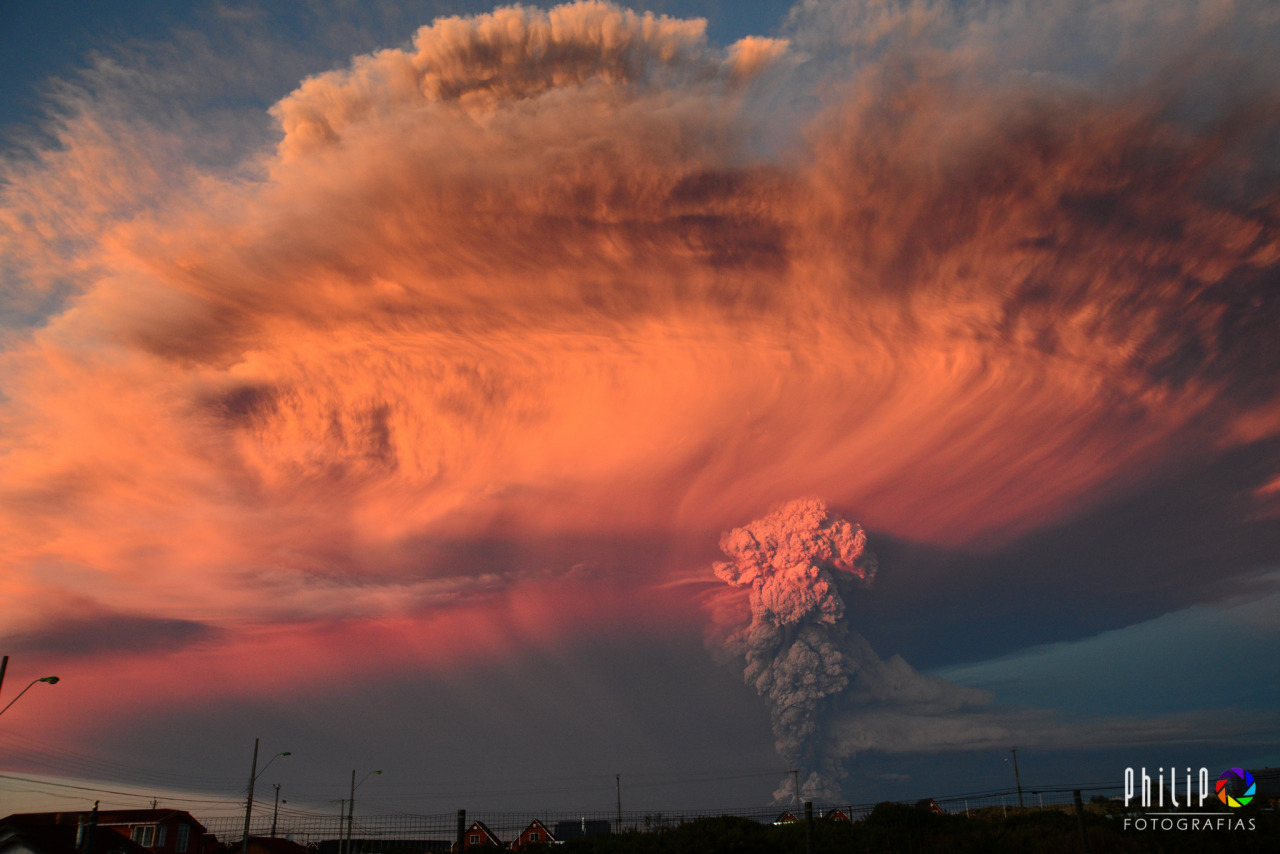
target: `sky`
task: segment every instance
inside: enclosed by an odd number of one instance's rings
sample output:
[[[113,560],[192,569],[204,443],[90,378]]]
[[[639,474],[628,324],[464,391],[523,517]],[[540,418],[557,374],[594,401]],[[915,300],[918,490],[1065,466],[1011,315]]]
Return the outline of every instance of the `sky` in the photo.
[[[442,814],[457,809],[611,809],[620,776],[629,810],[787,804],[792,768],[817,801],[863,803],[1011,787],[1010,748],[1028,786],[1122,781],[1126,766],[1280,766],[1280,293],[1280,9],[1246,0],[656,2],[645,4],[315,3],[0,4],[0,652],[11,656],[0,702],[46,674],[0,720],[0,802],[31,810],[164,802],[234,815],[256,738],[272,776],[298,810],[329,810],[359,772],[362,809]]]

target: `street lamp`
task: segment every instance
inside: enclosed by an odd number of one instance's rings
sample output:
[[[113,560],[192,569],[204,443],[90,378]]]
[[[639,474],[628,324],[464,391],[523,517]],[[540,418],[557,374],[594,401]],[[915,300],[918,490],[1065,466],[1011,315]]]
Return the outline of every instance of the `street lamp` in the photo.
[[[247,854],[249,841],[251,809],[253,802],[254,783],[267,769],[276,758],[292,755],[289,751],[278,753],[272,757],[259,773],[256,768],[258,752],[259,739],[255,738],[255,743],[248,787],[248,794],[246,802],[246,810],[241,854]]]
[[[356,788],[368,779],[371,775],[379,775],[383,772],[379,770],[372,771],[367,774],[357,783],[355,779],[356,772],[353,768],[351,780],[351,784],[350,797],[348,801],[348,811],[347,830],[345,854],[350,854],[354,806],[354,795]]]
[[[2,709],[0,709],[0,714],[2,714],[18,700],[23,694],[37,683],[57,684],[60,680],[58,676],[49,676],[40,678],[34,680],[29,684],[20,692]]]

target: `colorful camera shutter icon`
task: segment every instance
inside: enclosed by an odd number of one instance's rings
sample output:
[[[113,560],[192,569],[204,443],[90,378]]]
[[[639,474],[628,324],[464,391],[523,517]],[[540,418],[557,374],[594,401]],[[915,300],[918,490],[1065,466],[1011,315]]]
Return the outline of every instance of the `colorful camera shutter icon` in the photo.
[[[1240,768],[1234,768],[1226,770],[1218,779],[1216,785],[1217,796],[1221,802],[1232,808],[1242,807],[1250,803],[1256,792],[1256,782],[1252,776],[1247,770]],[[1232,789],[1238,791],[1242,788],[1244,793],[1237,795],[1230,794]]]

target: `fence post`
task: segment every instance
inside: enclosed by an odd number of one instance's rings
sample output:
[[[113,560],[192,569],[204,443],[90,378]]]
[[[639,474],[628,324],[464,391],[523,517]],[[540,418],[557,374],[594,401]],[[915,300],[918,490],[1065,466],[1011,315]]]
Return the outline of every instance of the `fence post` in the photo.
[[[1084,809],[1080,790],[1073,790],[1073,798],[1082,840],[1083,851],[1087,854],[1091,854],[1091,851],[1085,823]]]
[[[464,808],[457,811],[457,827],[456,834],[457,840],[456,844],[457,846],[456,851],[460,854],[464,849],[464,839],[466,828],[466,812]]]
[[[804,810],[806,830],[806,854],[813,854],[814,848],[814,839],[813,806],[812,801],[805,801],[804,806]]]

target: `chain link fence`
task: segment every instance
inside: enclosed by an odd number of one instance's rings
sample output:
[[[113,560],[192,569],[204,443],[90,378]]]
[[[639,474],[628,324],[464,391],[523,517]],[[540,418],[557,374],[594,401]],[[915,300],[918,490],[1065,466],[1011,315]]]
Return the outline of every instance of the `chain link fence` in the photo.
[[[468,811],[464,819],[468,827],[478,819],[504,844],[517,838],[535,818],[559,838],[593,835],[602,832],[660,832],[704,817],[733,816],[765,823],[774,823],[788,814],[801,821],[805,814],[793,806],[774,806],[765,808],[655,811],[509,812]],[[430,814],[355,814],[350,825],[351,854],[404,854],[447,849],[457,836],[457,812]],[[340,842],[348,836],[346,815],[332,814],[281,814],[275,822],[275,836],[289,839],[322,854],[340,854]],[[951,814],[975,817],[1005,816],[1020,810],[1017,790],[984,792],[912,802]],[[1073,807],[1073,788],[1056,787],[1041,789],[1023,789],[1023,810],[1061,810]],[[814,804],[815,819],[863,821],[876,804]],[[243,817],[223,816],[202,821],[213,835],[226,844],[243,838]],[[272,820],[268,807],[267,815],[254,815],[250,836],[271,836]],[[1085,800],[1098,796],[1105,798],[1120,793],[1120,786],[1082,788]]]

